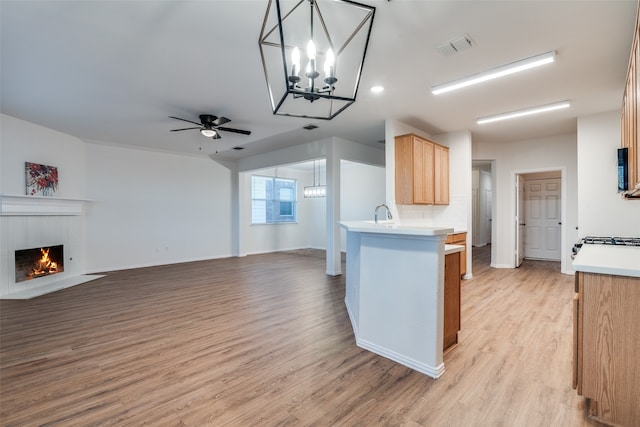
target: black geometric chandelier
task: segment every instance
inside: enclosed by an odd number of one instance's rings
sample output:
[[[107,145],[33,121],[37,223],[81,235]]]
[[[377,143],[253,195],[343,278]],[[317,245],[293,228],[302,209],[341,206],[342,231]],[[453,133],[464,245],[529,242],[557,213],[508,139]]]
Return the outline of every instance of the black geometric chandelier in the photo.
[[[348,0],[269,0],[259,41],[260,50],[273,113],[279,115],[331,120],[355,101],[376,8]]]

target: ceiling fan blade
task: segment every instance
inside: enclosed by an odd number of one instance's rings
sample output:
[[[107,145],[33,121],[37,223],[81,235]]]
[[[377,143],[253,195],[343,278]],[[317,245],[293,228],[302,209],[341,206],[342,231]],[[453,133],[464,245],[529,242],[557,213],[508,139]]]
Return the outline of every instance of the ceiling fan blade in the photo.
[[[197,126],[199,127],[194,127],[186,128],[176,129],[170,130],[171,132],[187,130],[197,129],[201,129],[203,127],[201,126]]]
[[[222,139],[221,134],[220,136],[219,132],[215,132],[217,133],[212,137],[210,138],[215,140],[219,139]]]
[[[225,131],[242,134],[246,135],[250,135],[251,133],[251,131],[237,129],[225,127],[218,127],[215,129]]]
[[[195,122],[193,121],[180,118],[179,117],[169,116],[169,118],[175,119],[187,122],[201,126],[202,126],[202,123]]]
[[[220,126],[231,121],[231,120],[225,117],[220,117],[216,119],[211,123],[215,126]]]

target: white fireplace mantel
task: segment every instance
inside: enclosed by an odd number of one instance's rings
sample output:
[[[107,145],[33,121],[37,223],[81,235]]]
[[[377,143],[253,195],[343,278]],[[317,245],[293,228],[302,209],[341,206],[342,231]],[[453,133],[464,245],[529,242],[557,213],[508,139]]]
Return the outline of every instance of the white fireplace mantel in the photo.
[[[0,195],[0,216],[32,216],[37,215],[46,216],[75,215],[85,215],[85,204],[91,201],[86,199],[33,196],[19,195]]]

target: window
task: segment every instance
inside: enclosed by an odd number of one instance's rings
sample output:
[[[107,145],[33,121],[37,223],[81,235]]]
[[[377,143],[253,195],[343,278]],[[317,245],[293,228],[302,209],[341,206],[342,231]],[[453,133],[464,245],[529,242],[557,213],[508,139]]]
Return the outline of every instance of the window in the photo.
[[[297,218],[297,184],[296,180],[290,179],[259,176],[253,175],[251,192],[252,196],[252,224],[259,224],[296,222]]]

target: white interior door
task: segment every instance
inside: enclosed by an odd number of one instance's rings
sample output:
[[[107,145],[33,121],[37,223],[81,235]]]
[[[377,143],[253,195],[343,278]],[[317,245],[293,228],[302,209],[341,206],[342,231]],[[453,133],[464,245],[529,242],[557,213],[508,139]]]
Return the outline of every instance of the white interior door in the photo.
[[[521,175],[516,175],[516,212],[515,221],[516,243],[515,259],[516,267],[518,267],[522,264],[524,257],[524,243],[525,213],[525,203],[524,196],[525,192],[524,183],[525,181]]]
[[[525,184],[525,208],[524,257],[529,258],[555,260],[560,261],[561,221],[561,178],[556,178],[527,180]]]

